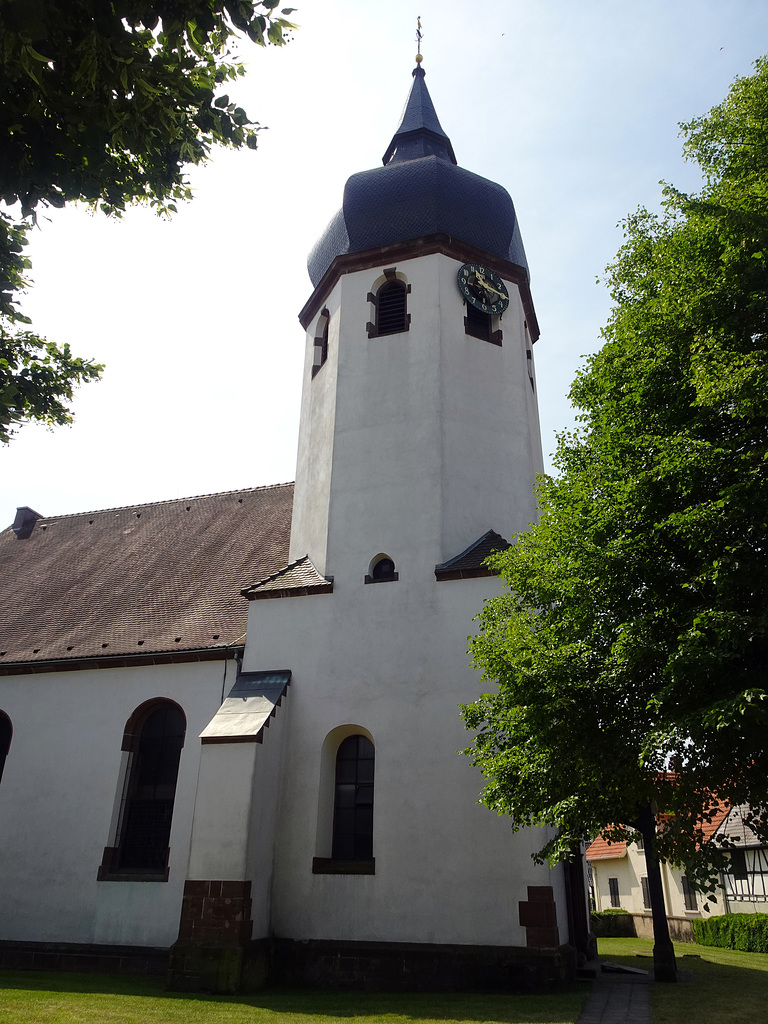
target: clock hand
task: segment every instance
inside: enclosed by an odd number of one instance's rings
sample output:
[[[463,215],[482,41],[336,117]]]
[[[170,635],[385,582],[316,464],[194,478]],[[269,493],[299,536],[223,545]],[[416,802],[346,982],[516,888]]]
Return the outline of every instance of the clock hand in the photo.
[[[490,284],[480,275],[476,273],[475,276],[475,280],[481,289],[488,293],[499,295],[501,293]]]

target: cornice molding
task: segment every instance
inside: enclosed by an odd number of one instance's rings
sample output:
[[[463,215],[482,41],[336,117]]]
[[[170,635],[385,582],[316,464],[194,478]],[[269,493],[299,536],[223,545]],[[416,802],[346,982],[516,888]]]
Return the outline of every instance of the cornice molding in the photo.
[[[377,267],[405,260],[439,253],[462,262],[482,262],[505,280],[512,282],[518,287],[532,343],[537,340],[540,333],[529,284],[524,268],[445,234],[434,234],[394,244],[337,256],[328,269],[299,314],[299,320],[305,330],[321,310],[333,288],[344,274]]]

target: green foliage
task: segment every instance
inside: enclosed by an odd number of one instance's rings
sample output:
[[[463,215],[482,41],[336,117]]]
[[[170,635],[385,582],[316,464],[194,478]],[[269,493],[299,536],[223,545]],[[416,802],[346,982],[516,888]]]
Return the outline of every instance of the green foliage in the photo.
[[[661,216],[640,209],[625,222],[625,242],[607,273],[614,304],[600,352],[588,359],[571,388],[571,398],[581,411],[579,429],[559,438],[556,460],[559,476],[539,482],[541,520],[508,551],[489,560],[510,588],[484,607],[471,649],[475,664],[499,687],[463,709],[465,724],[477,733],[468,753],[487,778],[482,801],[520,826],[549,825],[539,857],[566,858],[579,838],[601,832],[613,841],[633,839],[639,808],[652,807],[663,819],[656,844],[661,858],[681,865],[699,890],[710,891],[725,857],[703,835],[718,800],[768,807],[768,715],[765,668],[768,658],[768,185],[768,62],[760,60],[751,79],[737,80],[724,104],[684,128],[687,158],[700,162],[708,179],[700,195],[686,196],[666,186]],[[751,826],[768,836],[766,815],[754,814]]]
[[[600,912],[590,912],[590,928],[595,938],[614,937],[630,937],[636,934],[634,919],[627,911],[621,908],[610,908]]]
[[[730,914],[692,921],[694,937],[697,943],[703,945],[738,950],[746,952],[768,953],[768,914]]]
[[[102,366],[73,356],[68,345],[58,346],[27,331],[6,332],[0,320],[0,442],[8,442],[15,427],[23,422],[32,420],[51,426],[71,423],[73,417],[66,403],[72,399],[74,386],[100,377]]]
[[[17,309],[30,261],[22,254],[27,232],[41,206],[60,207],[77,200],[117,217],[131,203],[146,202],[163,214],[175,212],[177,202],[191,197],[184,167],[206,162],[214,145],[256,148],[259,126],[227,95],[226,86],[245,73],[232,48],[240,35],[259,45],[283,45],[294,26],[285,18],[294,8],[276,11],[278,0],[0,0],[0,204],[0,321],[6,346],[12,343],[14,324],[29,322]],[[83,364],[76,370],[65,350],[47,346],[48,369],[57,368],[65,401],[72,396],[66,386],[98,375],[95,364]],[[0,391],[0,403],[11,409],[10,420],[19,423],[37,403],[26,404],[21,412]],[[67,422],[57,411],[47,422]],[[50,396],[41,395],[41,407],[47,410]],[[26,366],[23,354],[15,362]]]

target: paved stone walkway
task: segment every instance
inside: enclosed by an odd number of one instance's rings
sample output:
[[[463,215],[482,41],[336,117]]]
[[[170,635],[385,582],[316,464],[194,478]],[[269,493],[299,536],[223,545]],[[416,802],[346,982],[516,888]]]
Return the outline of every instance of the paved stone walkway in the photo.
[[[651,1024],[650,1003],[650,988],[647,978],[616,976],[611,978],[602,977],[593,984],[591,993],[576,1024]]]

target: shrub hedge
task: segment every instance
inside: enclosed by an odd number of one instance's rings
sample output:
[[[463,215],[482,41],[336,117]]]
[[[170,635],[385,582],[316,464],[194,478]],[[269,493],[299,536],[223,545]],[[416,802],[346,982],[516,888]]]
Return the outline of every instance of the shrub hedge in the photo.
[[[714,946],[743,951],[768,953],[768,914],[731,914],[694,920],[692,923],[695,941],[703,945]]]
[[[626,911],[622,909],[610,909],[600,912],[592,912],[590,916],[591,920],[591,931],[597,938],[618,937],[634,937],[636,933],[633,917]]]

